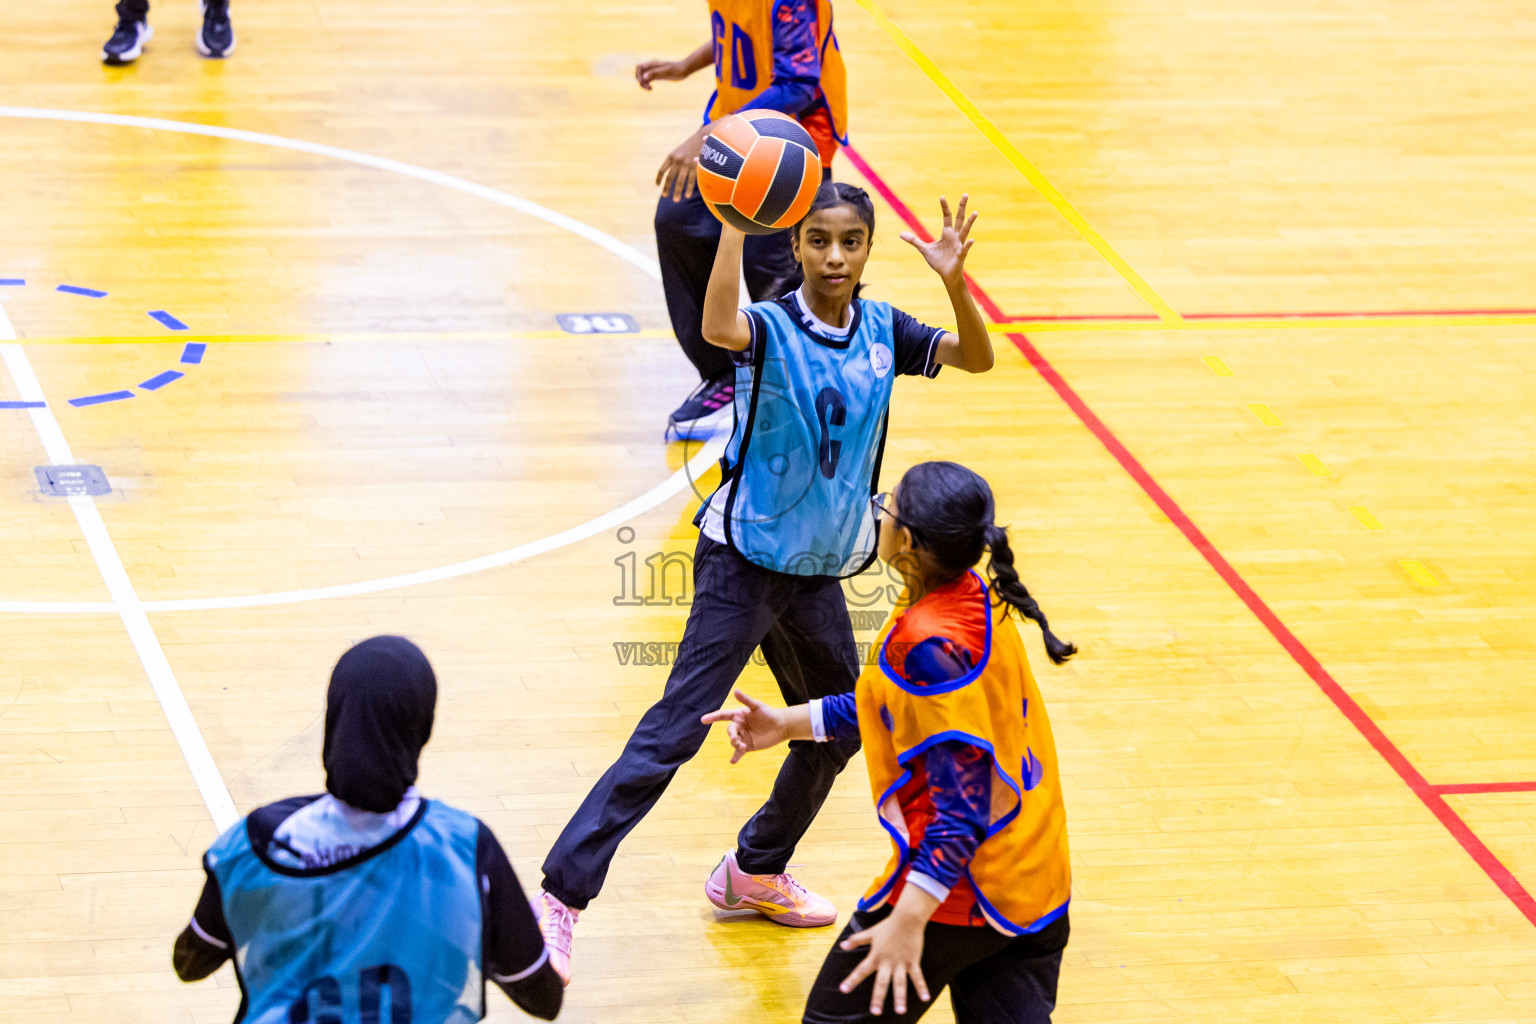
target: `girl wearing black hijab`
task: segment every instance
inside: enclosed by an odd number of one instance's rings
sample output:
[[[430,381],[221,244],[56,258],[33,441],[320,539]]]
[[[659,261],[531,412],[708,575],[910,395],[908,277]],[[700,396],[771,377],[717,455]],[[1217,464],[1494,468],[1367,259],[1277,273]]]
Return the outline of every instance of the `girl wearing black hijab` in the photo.
[[[259,808],[220,837],[203,857],[207,880],[191,922],[176,940],[172,959],[181,980],[199,981],[233,958],[243,997],[236,1020],[245,1024],[340,1024],[345,1021],[403,1024],[460,1024],[485,1017],[485,978],[495,982],[522,1010],[552,1021],[560,1008],[564,988],[550,964],[539,928],[510,863],[491,831],[474,817],[416,793],[418,754],[430,737],[436,702],[436,678],[423,653],[407,639],[385,636],[361,642],[339,660],[328,689],[323,753],[327,794],[292,798]]]

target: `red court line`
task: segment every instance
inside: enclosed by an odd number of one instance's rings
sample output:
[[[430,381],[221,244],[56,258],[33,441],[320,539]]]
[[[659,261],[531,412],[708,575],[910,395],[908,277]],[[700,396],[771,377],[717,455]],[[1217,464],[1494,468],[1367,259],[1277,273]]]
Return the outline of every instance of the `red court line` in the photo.
[[[1529,782],[1504,782],[1447,784],[1430,786],[1431,790],[1441,795],[1516,792],[1536,792],[1536,781]]]
[[[1536,315],[1536,310],[1520,309],[1469,309],[1465,310],[1412,310],[1378,311],[1310,312],[1255,313],[1209,313],[1181,314],[1185,320],[1215,320],[1261,318],[1290,319],[1331,319],[1393,317],[1409,318],[1418,317],[1427,318],[1465,316],[1523,316]]]
[[[1289,654],[1483,870],[1531,923],[1536,926],[1536,900],[1418,771],[1367,714],[1221,554],[1197,526],[1023,334],[1007,335],[1041,376],[1180,531]],[[850,146],[843,150],[853,165],[919,238],[929,242],[933,238],[912,211]],[[966,281],[977,302],[995,321],[1005,321],[1004,313],[968,275]]]
[[[1286,320],[1372,318],[1425,318],[1473,316],[1536,316],[1536,310],[1520,309],[1420,310],[1358,311],[1316,312],[1198,313],[1180,314],[1187,321],[1217,320],[1272,319]],[[1114,322],[1126,321],[1155,322],[1160,318],[1152,314],[1124,314],[1102,315],[1085,314],[1081,315],[1012,315],[1001,318],[1001,322]]]
[[[1025,321],[1044,322],[1114,322],[1127,321],[1156,322],[1160,319],[1154,314],[1117,314],[1103,315],[1083,314],[1077,315],[1010,316],[1003,318],[1003,322]]]

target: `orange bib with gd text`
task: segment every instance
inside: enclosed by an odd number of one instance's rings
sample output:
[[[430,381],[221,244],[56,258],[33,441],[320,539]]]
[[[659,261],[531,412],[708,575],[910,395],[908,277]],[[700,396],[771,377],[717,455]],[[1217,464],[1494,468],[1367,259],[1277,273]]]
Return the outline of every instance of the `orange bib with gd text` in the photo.
[[[773,21],[778,5],[774,0],[709,0],[710,20],[714,46],[716,90],[707,112],[707,119],[712,121],[739,110],[772,84],[774,47]],[[846,142],[847,118],[846,70],[833,29],[833,14],[830,0],[816,0],[818,41],[821,61],[820,87],[830,115],[835,136],[839,141]]]

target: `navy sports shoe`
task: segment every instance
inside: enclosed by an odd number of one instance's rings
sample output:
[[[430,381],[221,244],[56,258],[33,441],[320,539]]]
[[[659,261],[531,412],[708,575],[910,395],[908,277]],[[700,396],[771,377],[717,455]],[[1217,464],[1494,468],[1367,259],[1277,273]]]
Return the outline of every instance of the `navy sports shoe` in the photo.
[[[670,416],[664,438],[675,436],[680,440],[707,439],[730,429],[734,422],[733,415],[734,379],[730,376],[702,382]]]
[[[236,42],[229,16],[229,0],[205,0],[203,7],[203,22],[195,38],[197,49],[203,56],[211,58],[225,58],[235,47]]]
[[[103,47],[102,59],[105,64],[116,66],[130,63],[139,57],[145,43],[153,36],[153,29],[143,20],[132,20],[120,18],[111,37]]]

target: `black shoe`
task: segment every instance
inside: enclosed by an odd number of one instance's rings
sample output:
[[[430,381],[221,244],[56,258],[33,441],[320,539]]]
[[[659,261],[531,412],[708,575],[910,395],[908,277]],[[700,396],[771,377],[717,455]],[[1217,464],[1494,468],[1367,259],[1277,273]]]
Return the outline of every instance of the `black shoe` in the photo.
[[[229,14],[229,0],[205,0],[203,7],[203,22],[195,38],[197,49],[203,56],[211,58],[224,58],[235,49],[236,42]]]
[[[681,440],[706,439],[731,428],[734,422],[734,377],[724,377],[702,382],[670,417],[665,437],[675,436]]]
[[[111,37],[103,47],[102,59],[105,64],[116,66],[130,63],[139,57],[145,43],[153,36],[153,29],[143,20],[132,21],[120,18]]]

